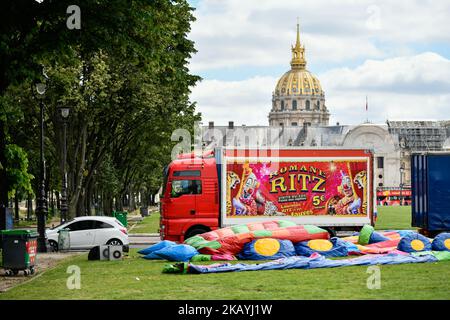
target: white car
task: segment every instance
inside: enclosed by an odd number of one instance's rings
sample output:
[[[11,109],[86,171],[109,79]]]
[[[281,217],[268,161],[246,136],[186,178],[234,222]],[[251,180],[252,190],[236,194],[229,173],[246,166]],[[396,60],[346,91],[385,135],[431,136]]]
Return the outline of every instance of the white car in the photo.
[[[70,249],[90,249],[93,247],[101,245],[124,245],[124,251],[128,251],[129,246],[129,242],[127,230],[120,221],[113,217],[99,216],[84,216],[82,217],[77,217],[56,227],[46,230],[46,235],[49,242],[54,251],[58,251],[58,243],[59,231],[62,229],[69,229],[70,241]]]

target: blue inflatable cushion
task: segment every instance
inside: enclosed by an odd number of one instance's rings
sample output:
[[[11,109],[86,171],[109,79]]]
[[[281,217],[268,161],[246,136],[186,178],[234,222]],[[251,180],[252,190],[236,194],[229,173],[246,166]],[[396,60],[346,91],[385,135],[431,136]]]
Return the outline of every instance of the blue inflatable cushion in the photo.
[[[397,247],[398,250],[409,253],[425,251],[430,251],[431,249],[431,244],[430,240],[426,237],[418,233],[410,233],[402,237]]]
[[[177,244],[179,245],[174,245],[166,247],[162,249],[151,253],[152,254],[164,259],[171,261],[184,261],[182,262],[188,261],[195,255],[199,254],[197,250],[193,247],[189,245],[183,244]]]
[[[269,238],[260,238],[262,239],[257,239],[245,244],[242,250],[237,256],[239,259],[246,260],[273,260],[293,256],[295,256],[295,249],[293,243],[289,240],[284,240]]]
[[[344,241],[336,237],[334,237],[329,240],[333,246],[328,250],[316,250],[312,249],[309,245],[309,241],[299,242],[295,244],[296,255],[303,256],[309,257],[312,254],[316,252],[326,257],[343,257],[347,256],[349,251],[348,248],[353,247],[359,251],[355,245],[350,246]]]
[[[450,233],[442,233],[437,236],[436,236],[432,242],[432,250],[437,251],[450,251]]]
[[[144,255],[148,255],[153,252],[157,251],[166,247],[176,245],[176,243],[172,241],[166,240],[165,240],[158,243],[144,249],[139,250],[138,253]]]

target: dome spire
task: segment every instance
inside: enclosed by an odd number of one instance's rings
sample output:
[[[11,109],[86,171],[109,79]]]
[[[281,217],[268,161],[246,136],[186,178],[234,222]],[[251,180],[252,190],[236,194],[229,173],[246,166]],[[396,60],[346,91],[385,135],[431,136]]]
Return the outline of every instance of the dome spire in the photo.
[[[297,30],[296,43],[294,47],[293,45],[291,49],[292,53],[292,57],[291,64],[292,69],[305,69],[306,64],[305,55],[305,50],[304,46],[301,46],[300,39],[299,23],[299,19],[297,16]]]

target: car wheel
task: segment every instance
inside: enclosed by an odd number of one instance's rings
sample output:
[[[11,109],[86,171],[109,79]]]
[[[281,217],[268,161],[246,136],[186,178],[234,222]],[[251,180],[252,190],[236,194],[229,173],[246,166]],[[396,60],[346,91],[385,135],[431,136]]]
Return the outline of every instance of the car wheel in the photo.
[[[119,246],[123,245],[122,241],[118,239],[111,239],[105,244],[110,245]]]
[[[58,250],[58,244],[57,242],[53,240],[49,240],[49,244],[51,248],[52,252],[57,252]]]

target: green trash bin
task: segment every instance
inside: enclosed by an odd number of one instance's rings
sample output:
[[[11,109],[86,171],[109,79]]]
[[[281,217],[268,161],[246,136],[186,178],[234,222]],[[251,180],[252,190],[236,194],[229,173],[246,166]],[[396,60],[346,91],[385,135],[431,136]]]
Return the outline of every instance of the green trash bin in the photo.
[[[128,227],[127,216],[127,212],[125,211],[112,211],[113,217],[114,217],[122,223],[124,227]]]
[[[38,233],[31,230],[21,230],[18,229],[14,230],[5,230],[0,232],[0,237],[1,235],[3,245],[2,254],[2,266],[6,271],[6,275],[17,275],[19,271],[23,270],[25,275],[34,274],[35,270],[36,257],[37,253],[37,243]]]

